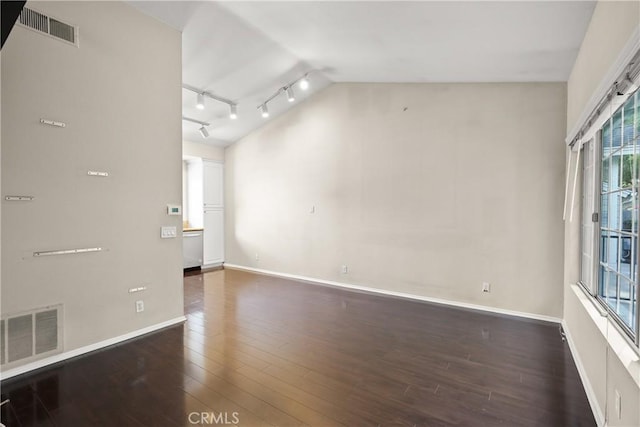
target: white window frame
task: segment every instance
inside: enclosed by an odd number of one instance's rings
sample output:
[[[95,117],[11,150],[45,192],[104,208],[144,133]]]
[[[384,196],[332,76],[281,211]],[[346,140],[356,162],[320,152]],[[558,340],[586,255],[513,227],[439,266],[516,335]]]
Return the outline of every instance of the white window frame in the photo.
[[[579,282],[591,296],[597,297],[598,288],[599,234],[599,185],[600,177],[599,156],[601,132],[599,132],[580,146],[582,163],[575,166],[581,170],[581,179],[582,185],[580,211],[580,278]],[[589,265],[584,264],[590,259]]]
[[[601,219],[600,205],[601,201],[602,135],[602,129],[605,123],[614,117],[617,112],[627,101],[628,97],[615,100],[609,104],[607,109],[601,114],[586,133],[576,144],[580,144],[576,154],[575,179],[580,179],[582,186],[580,197],[579,214],[580,218],[579,283],[610,316],[623,334],[635,344],[636,348],[640,348],[640,302],[637,303],[635,319],[635,334],[624,322],[616,311],[612,309],[600,295],[599,288],[599,283]],[[597,215],[592,222],[590,232],[584,232],[589,218],[593,213]],[[584,266],[585,259],[591,259],[592,266]],[[640,249],[634,256],[639,259],[638,265],[640,269]],[[575,180],[571,206],[575,197]],[[593,166],[591,174],[584,170]],[[590,200],[588,191],[594,196]],[[640,218],[637,218],[639,228],[640,226]],[[635,101],[640,100],[640,93]],[[636,287],[636,294],[640,291]],[[573,216],[571,211],[570,221]],[[595,154],[590,156],[586,153]],[[640,138],[640,133],[636,138]]]

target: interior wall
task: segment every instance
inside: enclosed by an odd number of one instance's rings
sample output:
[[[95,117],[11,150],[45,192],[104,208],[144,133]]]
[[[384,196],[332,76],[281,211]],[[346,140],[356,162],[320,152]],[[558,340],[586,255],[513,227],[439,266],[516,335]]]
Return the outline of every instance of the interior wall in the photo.
[[[181,217],[167,215],[166,205],[181,203],[181,34],[121,2],[27,2],[27,6],[79,27],[79,48],[16,25],[2,50],[2,270],[1,307],[3,316],[54,304],[64,303],[64,351],[73,350],[182,317],[183,311],[181,239],[160,239],[160,227],[166,225],[181,227]],[[103,252],[35,258],[33,251],[102,247]],[[4,195],[34,195],[32,202],[6,202]],[[41,125],[41,117],[66,122],[66,128]],[[88,177],[88,170],[109,172],[107,178]],[[135,300],[144,300],[145,311],[136,314]],[[148,290],[130,295],[129,288],[147,286]]]
[[[575,125],[586,105],[604,77],[619,55],[620,51],[637,27],[640,13],[640,1],[614,1],[606,0],[598,2],[595,9],[586,34],[568,81],[567,123],[568,131]]]
[[[560,317],[562,310],[562,267],[563,225],[562,220],[566,86],[562,83],[528,84],[334,84],[295,109],[273,121],[225,150],[226,263],[254,268],[541,315]],[[481,292],[483,281],[491,283],[491,293]],[[340,273],[346,264],[347,274]]]
[[[188,156],[211,160],[224,161],[224,149],[220,147],[207,143],[203,143],[188,141],[183,141],[183,156]]]
[[[596,406],[596,411],[607,417],[608,425],[618,425],[623,426],[640,425],[640,378],[634,378],[631,370],[622,363],[614,350],[608,348],[607,336],[611,335],[613,326],[601,325],[603,321],[590,308],[591,302],[583,298],[572,287],[579,279],[580,224],[578,215],[565,223],[565,238],[564,275],[565,287],[564,322],[573,342],[575,355],[586,376],[586,388]],[[637,37],[640,23],[640,2],[600,1],[596,7],[568,83],[567,130],[581,124],[576,122],[631,37]],[[618,419],[614,411],[614,390],[622,391],[622,418]],[[580,197],[576,197],[573,208],[575,213],[580,213]],[[573,184],[573,170],[568,171],[570,189]],[[577,195],[581,194],[578,182]],[[626,351],[634,352],[630,346]]]

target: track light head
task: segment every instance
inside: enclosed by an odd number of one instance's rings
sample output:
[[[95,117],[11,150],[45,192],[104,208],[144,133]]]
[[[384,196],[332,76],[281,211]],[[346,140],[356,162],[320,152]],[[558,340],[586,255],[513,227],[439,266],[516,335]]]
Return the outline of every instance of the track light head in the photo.
[[[263,118],[268,118],[269,116],[268,108],[266,102],[259,107],[261,114]]]
[[[291,86],[287,86],[286,89],[287,98],[289,102],[293,102],[295,101],[295,97],[293,89]]]
[[[196,108],[201,110],[204,109],[205,106],[204,95],[203,93],[198,93],[197,96]]]
[[[229,105],[230,111],[229,115],[230,119],[237,119],[238,116],[237,111],[237,105],[235,104],[231,104]]]
[[[205,126],[202,126],[199,130],[200,133],[203,138],[207,138],[209,135],[209,134]]]
[[[299,81],[299,85],[302,90],[306,90],[309,88],[310,84],[308,79],[306,75]]]

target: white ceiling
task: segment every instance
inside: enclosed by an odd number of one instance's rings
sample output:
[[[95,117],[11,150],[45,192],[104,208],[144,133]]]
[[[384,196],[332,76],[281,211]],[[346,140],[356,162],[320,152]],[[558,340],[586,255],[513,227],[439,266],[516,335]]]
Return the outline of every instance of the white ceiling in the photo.
[[[229,145],[266,122],[255,108],[283,86],[310,71],[311,88],[307,93],[296,90],[297,100],[290,104],[283,95],[269,103],[270,120],[333,82],[504,82],[567,81],[595,5],[595,1],[504,1],[340,2],[332,1],[238,2],[136,1],[131,3],[144,12],[183,32],[183,83],[205,90],[238,103],[239,119],[229,120],[227,105],[208,100],[204,111],[195,109],[195,93],[183,90],[183,115],[211,123],[208,142],[221,146]],[[197,130],[199,125],[182,121],[185,140],[204,141]]]

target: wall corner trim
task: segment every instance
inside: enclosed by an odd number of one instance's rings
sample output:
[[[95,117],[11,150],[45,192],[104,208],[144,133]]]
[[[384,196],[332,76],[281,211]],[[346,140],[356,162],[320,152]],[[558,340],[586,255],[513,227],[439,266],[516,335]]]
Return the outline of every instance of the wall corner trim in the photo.
[[[581,114],[573,125],[565,140],[566,144],[570,144],[578,133],[589,117],[591,113],[597,106],[601,99],[605,97],[610,87],[614,84],[616,80],[624,71],[635,55],[640,49],[640,24],[634,30],[613,64],[612,64],[607,72],[603,77],[598,86],[583,109]]]
[[[224,263],[225,269],[246,271],[264,275],[277,277],[295,280],[310,284],[340,288],[368,293],[397,297],[406,299],[422,301],[463,308],[488,312],[498,314],[531,319],[560,324],[562,320],[560,318],[532,313],[523,312],[510,310],[487,306],[449,300],[393,291],[346,283],[326,280],[262,269],[255,268],[234,264]]]
[[[6,371],[0,372],[0,380],[3,381],[21,374],[27,373],[59,362],[79,356],[117,344],[138,337],[172,326],[183,323],[187,320],[185,315],[140,329],[115,337],[59,354],[29,363]]]
[[[570,351],[572,355],[590,405],[596,422],[598,427],[603,427],[606,425],[604,412],[598,403],[594,389],[589,379],[579,354],[576,348],[566,321],[562,320],[562,326]]]

